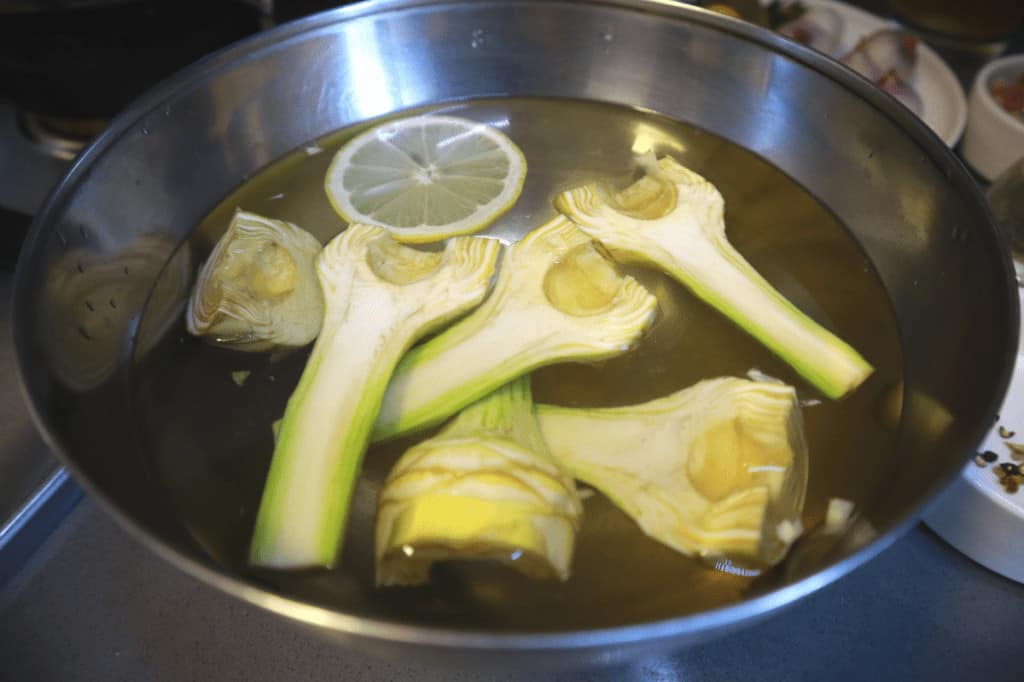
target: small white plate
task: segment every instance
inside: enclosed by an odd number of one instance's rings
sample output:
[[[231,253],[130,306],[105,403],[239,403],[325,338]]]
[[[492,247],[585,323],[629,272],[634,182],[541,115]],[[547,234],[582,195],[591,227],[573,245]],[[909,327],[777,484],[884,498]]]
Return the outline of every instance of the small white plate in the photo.
[[[950,147],[954,147],[962,134],[967,120],[967,104],[964,92],[957,78],[944,61],[928,46],[919,41],[917,63],[914,74],[909,83],[919,95],[923,104],[922,120]],[[843,20],[843,31],[839,46],[831,56],[837,59],[852,50],[859,39],[880,29],[900,27],[895,21],[886,20],[862,10],[843,3],[830,0],[800,0],[807,7],[817,7],[828,8],[836,12]]]

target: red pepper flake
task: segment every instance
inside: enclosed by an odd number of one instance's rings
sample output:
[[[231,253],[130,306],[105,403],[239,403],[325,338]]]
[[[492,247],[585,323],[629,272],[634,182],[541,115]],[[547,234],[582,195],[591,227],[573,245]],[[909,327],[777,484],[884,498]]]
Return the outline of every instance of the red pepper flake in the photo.
[[[916,36],[909,33],[905,33],[901,35],[899,42],[899,50],[904,58],[913,62],[916,58],[916,50],[918,42]]]
[[[803,26],[799,26],[794,29],[792,37],[795,41],[805,45],[810,45],[812,42],[814,37],[810,30]]]
[[[992,96],[1000,105],[1006,111],[1013,114],[1018,114],[1024,111],[1024,82],[1011,82],[1001,79],[992,81],[989,86],[990,92]]]

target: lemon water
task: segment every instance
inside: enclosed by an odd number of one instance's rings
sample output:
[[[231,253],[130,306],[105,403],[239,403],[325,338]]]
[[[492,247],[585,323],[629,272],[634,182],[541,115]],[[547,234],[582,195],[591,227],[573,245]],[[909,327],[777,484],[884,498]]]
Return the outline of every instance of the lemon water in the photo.
[[[810,480],[803,522],[808,529],[820,524],[831,496],[867,504],[894,454],[895,434],[879,413],[888,393],[901,380],[901,343],[887,295],[864,253],[842,224],[798,184],[759,157],[705,131],[661,116],[620,106],[561,100],[515,98],[471,101],[403,113],[441,112],[484,122],[505,132],[522,150],[529,166],[522,194],[513,208],[483,232],[510,243],[553,215],[552,198],[561,190],[598,178],[623,186],[638,176],[635,155],[649,150],[671,155],[715,184],[725,199],[727,235],[739,251],[786,297],[860,351],[877,371],[843,402],[824,400],[783,363],[729,321],[667,277],[639,267],[626,269],[659,297],[659,318],[637,348],[622,356],[596,365],[565,364],[542,369],[532,376],[537,401],[577,406],[627,405],[660,397],[706,378],[758,370],[795,385],[802,397],[810,456]],[[587,499],[570,581],[563,583],[531,581],[504,567],[457,561],[436,566],[429,587],[376,589],[373,578],[373,527],[377,493],[394,460],[417,439],[370,448],[353,502],[343,556],[337,570],[290,573],[256,572],[244,562],[273,446],[271,431],[300,375],[309,350],[273,355],[217,349],[187,335],[183,321],[138,369],[135,382],[139,445],[178,507],[184,525],[215,562],[289,595],[361,614],[400,619],[410,614],[452,626],[509,629],[598,627],[674,616],[729,604],[778,585],[788,568],[786,563],[762,575],[740,575],[714,570],[646,538],[633,522],[599,494]],[[317,139],[265,168],[237,188],[196,227],[187,245],[199,264],[225,229],[236,207],[296,223],[325,243],[345,226],[327,200],[322,182],[335,150],[377,120]]]

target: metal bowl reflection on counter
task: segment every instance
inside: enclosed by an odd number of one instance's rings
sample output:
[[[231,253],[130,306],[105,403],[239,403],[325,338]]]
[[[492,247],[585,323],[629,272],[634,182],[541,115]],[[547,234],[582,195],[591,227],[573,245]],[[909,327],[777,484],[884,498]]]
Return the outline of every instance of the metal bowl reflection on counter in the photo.
[[[650,651],[694,644],[760,618],[846,574],[896,540],[955,477],[993,421],[1012,369],[1018,322],[1016,285],[1008,252],[975,185],[955,157],[913,114],[838,63],[762,29],[702,10],[645,0],[611,0],[571,3],[531,0],[464,3],[423,0],[383,0],[346,7],[274,29],[203,60],[137,100],[85,151],[37,217],[19,262],[15,300],[16,347],[26,394],[41,431],[84,487],[143,542],[182,569],[217,588],[308,626],[345,644],[392,655],[495,665],[578,665],[619,660]],[[850,533],[789,563],[783,583],[728,606],[698,613],[572,630],[503,631],[499,622],[485,627],[439,627],[427,613],[395,613],[375,590],[356,585],[327,601],[315,592],[285,593],[223,567],[190,536],[134,434],[129,390],[135,350],[158,337],[183,300],[165,287],[154,292],[164,317],[140,324],[145,300],[136,290],[183,265],[166,245],[180,243],[205,214],[244,179],[275,159],[332,130],[416,106],[494,96],[533,96],[593,100],[649,110],[699,127],[760,155],[822,202],[856,237],[887,288],[902,339],[905,360],[899,456]],[[53,294],[53,281],[67,275],[69,252],[88,253],[88,262],[114,273],[123,258],[133,257],[130,275],[105,285],[104,293],[121,307],[85,334],[54,332],[53,324],[76,325],[75,314]],[[951,415],[938,439],[929,430],[929,406],[940,403]],[[61,379],[86,343],[88,366],[71,383]],[[163,258],[138,258],[133,245],[146,242],[164,247]]]

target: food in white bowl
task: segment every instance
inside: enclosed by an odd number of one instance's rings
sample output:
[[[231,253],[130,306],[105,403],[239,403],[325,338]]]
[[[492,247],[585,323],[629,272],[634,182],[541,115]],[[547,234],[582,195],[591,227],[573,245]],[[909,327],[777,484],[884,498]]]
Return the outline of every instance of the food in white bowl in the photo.
[[[1010,167],[1015,161],[1024,156],[1024,119],[1020,111],[1020,85],[1024,75],[1024,55],[1015,55],[992,61],[979,72],[972,87],[969,99],[969,118],[961,152],[968,164],[980,175],[989,181],[993,181]]]

